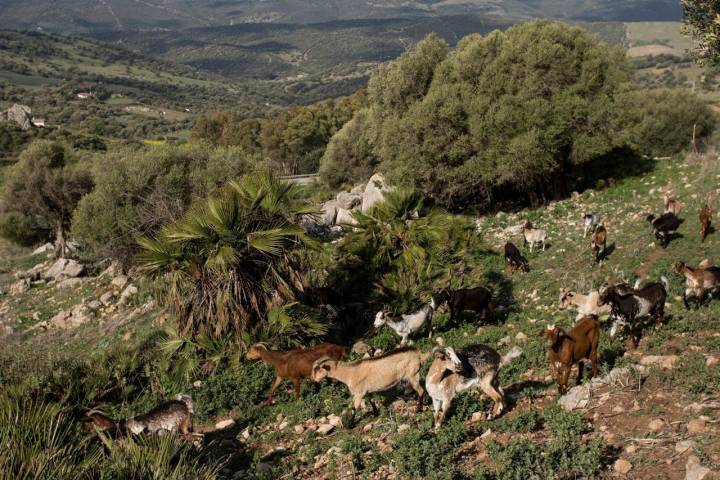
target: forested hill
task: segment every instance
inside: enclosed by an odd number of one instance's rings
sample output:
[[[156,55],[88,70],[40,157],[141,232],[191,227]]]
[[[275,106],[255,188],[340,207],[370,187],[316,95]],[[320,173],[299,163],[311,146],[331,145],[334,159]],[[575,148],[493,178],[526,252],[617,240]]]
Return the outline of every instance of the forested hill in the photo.
[[[372,19],[440,17],[451,15],[479,14],[523,20],[540,17],[567,20],[604,21],[679,20],[681,13],[676,0],[468,0],[457,1],[437,0],[386,0],[381,2],[365,0],[319,0],[311,2],[303,0],[171,0],[159,1],[107,0],[99,2],[92,0],[4,0],[0,5],[0,27],[18,29],[43,29],[49,31],[87,33],[102,31],[119,31],[131,29],[155,29],[174,30],[193,27],[223,26],[244,23],[294,23],[303,24],[354,19]]]

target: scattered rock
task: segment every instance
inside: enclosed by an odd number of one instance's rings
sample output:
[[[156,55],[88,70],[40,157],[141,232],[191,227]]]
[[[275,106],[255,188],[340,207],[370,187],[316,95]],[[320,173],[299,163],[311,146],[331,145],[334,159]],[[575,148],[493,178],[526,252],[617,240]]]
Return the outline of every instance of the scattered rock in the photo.
[[[32,253],[32,255],[49,254],[47,255],[53,254],[55,249],[53,244],[51,243],[47,243],[35,249]]]
[[[572,388],[564,395],[558,399],[558,403],[567,411],[571,411],[587,407],[590,399],[590,389],[588,385],[579,385]]]
[[[106,276],[104,277],[114,278],[123,274],[123,269],[121,264],[117,261],[112,261],[108,267],[102,272],[98,275],[101,277]]]
[[[120,298],[118,302],[120,304],[124,304],[132,297],[138,293],[138,289],[135,285],[131,284],[129,284],[122,292],[120,296]]]
[[[9,294],[13,296],[21,295],[29,290],[31,286],[31,283],[29,279],[25,278],[17,281],[12,284],[9,288]]]
[[[336,204],[341,208],[347,210],[353,210],[362,205],[362,194],[350,192],[344,192],[344,191],[337,194],[336,199]]]
[[[117,287],[118,290],[122,290],[127,284],[129,280],[127,276],[125,275],[118,275],[111,280],[111,284],[113,287]]]
[[[90,310],[94,312],[95,312],[101,309],[103,305],[100,301],[96,300],[92,300],[94,301],[90,301],[87,305]]]
[[[615,413],[621,413],[625,412],[625,408],[621,406],[618,405],[618,406],[613,407],[612,412]]]
[[[632,468],[633,467],[631,463],[625,459],[621,458],[617,460],[616,460],[614,464],[614,470],[619,473],[623,475],[627,474]]]
[[[50,280],[54,280],[58,281],[64,278],[72,278],[77,277],[83,274],[85,269],[83,265],[76,261],[71,259],[61,258],[56,261],[43,275],[43,278]]]
[[[478,411],[479,412],[474,412],[471,417],[470,420],[472,423],[476,423],[481,422],[486,420],[486,416],[484,412]]]
[[[278,425],[278,430],[283,430],[289,426],[289,422],[285,421]]]
[[[515,340],[520,343],[524,343],[526,340],[527,342],[528,336],[524,333],[519,331],[515,337]]]
[[[106,306],[110,305],[115,295],[113,291],[109,291],[101,295],[100,299],[99,299],[102,304]]]
[[[82,284],[83,280],[80,278],[75,277],[77,278],[67,278],[57,283],[56,288],[62,289],[69,288],[74,288]]]
[[[685,453],[685,452],[694,448],[695,444],[695,442],[691,440],[684,440],[677,443],[676,444],[674,448],[676,453],[679,454]]]
[[[342,208],[338,208],[336,217],[335,222],[338,225],[343,225],[356,226],[358,223],[356,219],[352,215],[352,211]]]
[[[338,427],[342,426],[342,422],[341,417],[340,417],[336,415],[332,414],[327,417],[327,421],[334,427]]]
[[[410,425],[406,424],[400,424],[399,426],[398,424],[397,431],[398,433],[402,433],[407,431],[410,430]]]
[[[300,424],[296,424],[293,428],[294,432],[299,435],[304,433],[305,432],[305,428],[304,426]]]
[[[227,419],[216,423],[215,428],[218,430],[226,429],[231,427],[235,425],[236,422],[232,419]],[[246,429],[243,433],[244,435],[244,433],[249,430]],[[249,431],[248,433],[248,438],[249,436]]]
[[[361,210],[363,213],[367,213],[374,205],[384,199],[384,193],[392,190],[386,183],[384,177],[380,174],[374,174],[369,180],[364,190],[362,197]]]
[[[335,427],[334,425],[327,423],[322,425],[318,426],[317,430],[316,430],[318,434],[325,435],[329,434]]]
[[[321,208],[321,212],[319,218],[319,222],[323,225],[330,226],[335,225],[336,221],[337,211],[339,207],[337,201],[331,200],[322,204]]]
[[[26,130],[30,128],[32,124],[31,120],[32,118],[32,111],[30,107],[22,104],[13,104],[6,112],[2,112],[0,119],[6,118],[10,122],[14,122],[22,130]]]
[[[629,455],[634,454],[637,450],[637,446],[632,444],[628,446],[624,449],[625,453]]]
[[[720,359],[718,356],[714,355],[708,355],[706,359],[706,366],[710,368],[716,366],[719,362],[720,364]]]
[[[203,383],[203,381],[199,380],[195,380],[192,385],[194,388],[198,388],[202,387]]]
[[[248,427],[242,431],[240,435],[244,440],[248,440],[250,438],[251,434],[250,427]]]
[[[359,341],[352,345],[352,352],[360,355],[364,355],[369,353],[371,349],[371,347],[366,343],[362,341]]]
[[[703,432],[705,430],[706,424],[704,420],[700,419],[693,419],[688,422],[687,426],[687,430],[689,434],[695,434]]]
[[[656,365],[666,369],[672,369],[679,358],[677,355],[669,355],[665,356],[661,355],[649,355],[647,356],[643,356],[640,360],[640,364],[645,366]]]
[[[702,466],[698,457],[692,454],[688,459],[686,463],[686,473],[685,480],[702,480],[708,477],[711,472],[709,468]]]
[[[650,421],[648,425],[648,429],[652,432],[658,432],[664,429],[665,425],[665,424],[662,420],[658,419],[653,419],[655,420]]]
[[[512,341],[510,336],[505,336],[498,341],[497,345],[500,346],[509,345],[511,342]]]

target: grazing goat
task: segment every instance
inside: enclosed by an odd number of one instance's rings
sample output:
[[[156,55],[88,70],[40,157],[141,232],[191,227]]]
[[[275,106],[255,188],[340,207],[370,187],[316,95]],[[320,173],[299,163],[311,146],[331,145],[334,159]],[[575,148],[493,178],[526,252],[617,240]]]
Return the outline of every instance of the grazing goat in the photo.
[[[475,287],[475,288],[455,290],[443,290],[433,298],[436,308],[439,308],[443,303],[447,302],[451,319],[455,319],[455,317],[464,311],[473,311],[480,314],[481,318],[485,318],[487,314],[492,314],[494,310],[492,303],[492,292],[488,289],[484,287]]]
[[[553,325],[549,325],[539,333],[548,340],[547,341],[550,363],[557,373],[557,381],[560,395],[566,394],[570,372],[573,365],[578,364],[578,371],[577,384],[581,384],[584,368],[584,361],[589,359],[592,363],[592,372],[590,378],[594,377],[597,373],[597,366],[598,345],[600,334],[600,328],[598,317],[594,315],[589,315],[582,318],[569,333]]]
[[[651,223],[656,238],[660,241],[662,248],[666,248],[668,245],[672,237],[676,233],[682,221],[674,214],[668,212],[657,218],[653,215],[648,215],[646,220]]]
[[[325,378],[332,378],[345,384],[353,395],[351,406],[353,420],[357,410],[363,405],[365,396],[370,393],[385,391],[401,383],[409,383],[418,396],[419,401],[418,408],[420,408],[424,392],[420,382],[420,369],[425,360],[430,357],[432,353],[423,353],[411,347],[403,347],[377,357],[366,359],[351,363],[335,360],[325,357],[318,360],[313,364],[312,375],[313,380],[320,381]],[[377,415],[377,407],[370,401],[373,410]]]
[[[702,208],[699,213],[699,217],[701,228],[701,242],[704,242],[706,238],[709,233],[711,224],[712,212],[709,206],[706,203]]]
[[[117,434],[119,431],[118,426],[118,422],[101,412],[96,410],[91,410],[82,417],[80,421],[83,423],[83,431],[86,433],[90,433],[94,431],[98,431],[113,434]]]
[[[265,344],[257,343],[249,348],[246,354],[246,360],[261,360],[273,366],[275,370],[275,380],[272,386],[267,399],[261,405],[272,404],[274,393],[283,380],[291,380],[294,386],[296,398],[300,397],[301,379],[312,379],[312,368],[315,361],[320,358],[326,357],[338,360],[344,359],[349,352],[347,347],[326,343],[303,349],[298,349],[282,352],[269,350]]]
[[[592,235],[591,244],[591,250],[595,260],[598,264],[601,258],[604,254],[606,250],[607,235],[607,231],[603,225],[599,225],[595,231]]]
[[[590,233],[594,233],[596,229],[601,223],[601,215],[595,212],[591,212],[593,213],[583,214],[584,230],[584,238]]]
[[[469,389],[478,387],[494,401],[494,408],[488,419],[495,418],[501,414],[504,409],[504,393],[498,381],[498,373],[500,368],[521,354],[521,350],[516,347],[502,358],[493,348],[483,344],[475,344],[467,347],[457,352],[451,347],[437,347],[433,349],[435,358],[427,374],[425,383],[426,389],[433,403],[435,429],[439,428],[443,422],[454,398],[458,394]]]
[[[672,268],[676,274],[684,276],[686,280],[686,289],[683,295],[683,302],[686,308],[689,308],[688,297],[694,297],[697,309],[702,304],[705,291],[709,290],[711,298],[720,291],[720,267],[693,268],[688,266],[683,262],[677,261],[673,263]]]
[[[523,233],[524,245],[529,245],[531,253],[536,244],[542,244],[542,249],[544,252],[546,245],[546,240],[547,236],[546,231],[542,229],[538,229],[533,227],[531,221],[526,221],[523,227]]]
[[[633,290],[627,293],[621,293],[615,286],[604,286],[601,290],[597,305],[611,304],[614,319],[610,331],[610,337],[614,338],[620,326],[628,326],[632,337],[633,345],[638,347],[640,339],[642,326],[639,320],[647,316],[654,317],[656,329],[661,326],[664,316],[664,308],[667,295],[667,279],[662,276],[662,283],[653,282],[640,289]]]
[[[193,429],[192,421],[193,409],[193,405],[192,398],[188,395],[178,395],[175,400],[168,401],[156,407],[147,413],[137,416],[130,417],[119,422],[119,428],[122,432],[131,433],[137,435],[143,433],[153,433],[172,432],[179,431],[185,435],[189,434]]]
[[[664,213],[670,213],[676,216],[680,213],[681,207],[680,202],[676,199],[666,194],[665,194],[663,199],[664,201]]]
[[[564,310],[570,307],[570,305],[576,305],[578,313],[573,323],[588,315],[594,315],[599,316],[611,313],[610,305],[598,306],[599,291],[591,291],[586,295],[566,289],[560,288],[560,309]]]
[[[399,317],[391,317],[388,312],[381,310],[375,315],[374,327],[379,328],[386,324],[398,334],[401,338],[401,346],[406,345],[409,337],[419,331],[426,325],[429,330],[429,339],[432,335],[432,317],[438,306],[434,297],[430,302],[418,310],[408,314],[403,314]]]
[[[524,272],[529,272],[529,266],[528,262],[522,255],[517,247],[511,242],[507,242],[504,247],[504,254],[506,265],[510,267],[511,271],[520,270]]]

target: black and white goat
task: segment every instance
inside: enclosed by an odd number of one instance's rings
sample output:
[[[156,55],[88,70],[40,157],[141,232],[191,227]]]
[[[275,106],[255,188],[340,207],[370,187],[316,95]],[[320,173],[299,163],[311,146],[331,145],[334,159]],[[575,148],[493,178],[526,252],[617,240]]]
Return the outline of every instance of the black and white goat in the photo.
[[[446,302],[447,302],[451,319],[455,319],[455,317],[465,311],[473,311],[479,314],[481,319],[493,313],[492,292],[486,288],[481,286],[475,288],[452,290],[444,289],[433,298],[437,309]]]
[[[584,238],[590,233],[594,233],[596,229],[601,223],[601,215],[595,212],[591,212],[583,215],[584,231]]]
[[[498,372],[501,367],[520,355],[522,351],[516,347],[502,358],[493,348],[483,344],[473,344],[457,352],[451,347],[436,347],[433,351],[435,358],[427,374],[425,384],[426,390],[432,399],[433,404],[435,429],[439,428],[444,420],[454,397],[461,392],[478,387],[494,401],[494,407],[489,419],[499,416],[504,409],[504,393],[498,381]]]
[[[510,267],[511,271],[518,270],[525,272],[529,272],[529,265],[527,259],[524,258],[517,247],[511,242],[507,242],[504,247],[504,257],[507,265]]]
[[[619,291],[617,287],[604,285],[601,289],[598,301],[599,306],[607,304],[611,305],[612,311],[612,321],[610,333],[612,339],[621,327],[627,327],[631,334],[633,343],[636,348],[639,344],[642,329],[641,318],[646,317],[654,318],[656,328],[660,327],[664,318],[664,309],[667,296],[668,283],[666,278],[662,277],[662,283],[657,282],[651,283],[640,289],[629,291],[625,290]]]
[[[429,330],[429,338],[432,338],[432,318],[434,313],[438,306],[434,297],[430,302],[421,308],[409,314],[403,314],[399,317],[392,317],[384,310],[378,311],[375,317],[374,327],[377,328],[387,325],[397,333],[401,337],[401,341],[400,345],[405,346],[408,342],[408,338],[416,333],[426,326]]]
[[[655,236],[660,242],[662,248],[666,248],[682,222],[676,215],[670,212],[666,212],[658,218],[653,215],[648,215],[646,220],[651,223]]]

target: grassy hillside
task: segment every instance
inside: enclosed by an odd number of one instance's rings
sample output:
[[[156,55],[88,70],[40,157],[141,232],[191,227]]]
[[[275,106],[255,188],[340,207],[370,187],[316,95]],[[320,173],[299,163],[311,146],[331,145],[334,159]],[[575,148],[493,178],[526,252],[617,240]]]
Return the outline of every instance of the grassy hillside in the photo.
[[[136,414],[178,391],[191,392],[196,401],[196,429],[204,434],[200,457],[207,465],[228,454],[219,478],[386,478],[499,479],[522,478],[610,478],[615,460],[628,460],[633,466],[625,478],[684,479],[686,462],[692,454],[710,469],[720,470],[717,391],[720,386],[719,302],[715,299],[699,309],[685,310],[680,299],[685,283],[670,271],[671,262],[682,259],[693,266],[707,257],[712,263],[720,254],[720,235],[715,231],[703,245],[699,242],[698,208],[707,200],[717,212],[720,174],[715,155],[698,160],[647,161],[640,175],[616,180],[615,186],[586,192],[542,209],[479,219],[479,234],[485,242],[481,252],[465,252],[485,258],[480,266],[454,279],[454,286],[490,285],[502,307],[493,321],[484,322],[467,313],[457,325],[449,324],[445,310],[434,317],[435,337],[418,339],[417,346],[426,351],[440,338],[457,348],[477,341],[493,345],[504,353],[517,344],[524,354],[502,371],[501,382],[509,398],[508,413],[490,422],[473,413],[490,409],[489,400],[471,392],[457,398],[446,425],[437,434],[431,431],[432,415],[427,408],[416,414],[416,399],[397,390],[374,397],[381,404],[379,417],[367,411],[352,428],[336,426],[326,435],[314,431],[342,414],[350,395],[341,384],[304,385],[300,401],[282,388],[275,406],[257,407],[272,382],[271,370],[265,365],[239,362],[231,350],[221,350],[219,371],[189,369],[178,359],[168,360],[173,349],[153,349],[150,339],[172,321],[151,306],[138,316],[129,313],[146,302],[147,289],[127,307],[109,308],[80,329],[67,331],[33,329],[34,325],[82,300],[90,301],[112,287],[107,278],[90,279],[67,293],[41,284],[26,293],[0,299],[4,324],[16,331],[0,347],[0,382],[14,384],[27,377],[27,354],[44,361],[36,364],[37,375],[61,358],[73,358],[93,367],[95,374],[56,366],[54,395],[68,389],[60,384],[86,378],[84,386],[73,393],[75,410],[100,402],[112,415]],[[559,288],[596,289],[605,279],[655,281],[666,275],[671,285],[664,326],[658,331],[646,327],[639,350],[633,350],[628,342],[601,334],[600,375],[618,366],[634,366],[646,355],[677,355],[670,367],[652,366],[631,372],[630,382],[594,387],[589,406],[577,413],[564,413],[554,406],[557,396],[538,331],[549,322],[569,329],[575,312],[558,310]],[[507,238],[521,245],[523,241],[508,230],[528,219],[548,230],[550,244],[546,252],[525,253],[531,262],[530,274],[509,274],[498,249]],[[656,247],[644,215],[661,210],[662,192],[670,188],[683,204],[681,235],[665,250]],[[581,215],[589,210],[602,213],[609,233],[610,254],[600,266],[593,263],[587,238],[582,238]],[[41,259],[5,250],[0,285],[5,292],[15,270],[28,267]],[[364,338],[371,346],[388,350],[398,339],[387,327]],[[107,377],[128,387],[91,395],[93,382],[107,382]],[[112,351],[128,352],[142,343],[141,356],[108,357]],[[234,419],[234,425],[219,431],[213,426],[220,419]],[[145,368],[137,364],[159,357]]]

